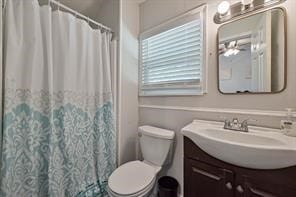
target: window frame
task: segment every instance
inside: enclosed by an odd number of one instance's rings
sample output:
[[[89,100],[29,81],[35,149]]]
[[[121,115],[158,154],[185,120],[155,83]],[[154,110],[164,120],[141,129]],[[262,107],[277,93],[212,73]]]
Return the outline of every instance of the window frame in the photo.
[[[207,73],[208,69],[207,52],[208,47],[207,44],[207,27],[206,29],[207,23],[207,4],[203,4],[184,13],[150,29],[141,33],[139,37],[139,62],[138,85],[139,83],[138,90],[140,97],[159,96],[199,96],[203,95],[207,93]],[[181,87],[178,89],[184,89],[189,88],[194,85],[182,85],[181,83],[176,86],[171,87],[167,86],[167,90],[161,89],[161,87],[159,91],[156,90],[152,92],[146,94],[142,83],[142,72],[143,68],[142,61],[142,40],[161,33],[174,28],[180,25],[181,20],[184,25],[187,21],[185,20],[191,17],[191,16],[195,17],[199,14],[202,30],[203,39],[202,42],[202,61],[201,70],[202,68],[201,77],[201,81],[199,85],[195,85],[197,90],[196,92],[188,91],[184,90],[182,91],[178,91],[177,86]]]

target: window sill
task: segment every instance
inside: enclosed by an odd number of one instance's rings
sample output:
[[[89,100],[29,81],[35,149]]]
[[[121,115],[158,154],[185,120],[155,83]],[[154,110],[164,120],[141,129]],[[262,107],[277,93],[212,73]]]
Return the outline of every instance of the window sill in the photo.
[[[179,96],[177,97],[188,96],[203,96],[207,93],[203,92],[198,92],[200,93],[161,93],[163,94],[157,93],[139,93],[139,95],[137,96],[142,97],[172,97]]]

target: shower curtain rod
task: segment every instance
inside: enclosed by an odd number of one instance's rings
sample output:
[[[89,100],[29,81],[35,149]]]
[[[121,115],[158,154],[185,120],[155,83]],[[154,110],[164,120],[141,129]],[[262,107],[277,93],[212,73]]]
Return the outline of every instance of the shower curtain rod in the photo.
[[[74,10],[59,2],[55,0],[48,0],[48,4],[53,3],[51,4],[55,4],[59,9],[59,7],[64,9],[70,12],[76,16],[80,16],[79,17],[98,26],[98,28],[102,29],[113,34],[114,34],[114,33],[111,28],[110,28],[99,23],[80,13]]]
[[[58,8],[60,7],[70,12],[76,16],[78,16],[83,19],[87,21],[88,22],[90,22],[97,26],[99,26],[97,27],[111,33],[114,37],[114,33],[111,28],[108,27],[103,25],[104,24],[99,23],[88,17],[76,11],[61,3],[55,0],[47,0],[49,5],[51,4],[49,3],[55,4]],[[0,0],[2,4],[2,8],[5,8],[7,1],[8,0]]]

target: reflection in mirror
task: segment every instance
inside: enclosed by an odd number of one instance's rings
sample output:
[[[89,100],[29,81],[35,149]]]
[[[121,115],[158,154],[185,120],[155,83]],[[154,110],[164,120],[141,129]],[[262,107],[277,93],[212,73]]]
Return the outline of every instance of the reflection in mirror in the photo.
[[[284,11],[278,8],[270,10],[235,21],[222,26],[219,30],[219,88],[222,93],[273,93],[282,91],[285,87],[285,20]]]

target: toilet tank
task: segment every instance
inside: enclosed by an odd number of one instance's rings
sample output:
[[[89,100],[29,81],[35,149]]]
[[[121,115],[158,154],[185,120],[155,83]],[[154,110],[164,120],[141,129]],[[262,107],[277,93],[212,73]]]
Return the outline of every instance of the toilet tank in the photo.
[[[159,128],[150,126],[140,126],[139,129],[140,144],[141,150],[144,160],[149,162],[157,166],[161,166],[166,165],[170,162],[172,158],[173,142],[175,134],[174,131]]]

